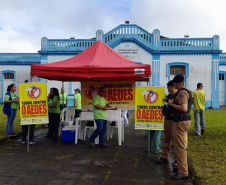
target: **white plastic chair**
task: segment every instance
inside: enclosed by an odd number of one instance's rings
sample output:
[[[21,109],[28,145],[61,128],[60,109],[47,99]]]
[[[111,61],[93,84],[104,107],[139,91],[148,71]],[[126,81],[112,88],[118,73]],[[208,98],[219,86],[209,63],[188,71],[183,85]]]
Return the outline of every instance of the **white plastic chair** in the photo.
[[[84,135],[84,142],[86,139],[86,133],[88,129],[88,136],[90,139],[90,131],[93,130],[94,130],[94,122],[93,125],[87,125],[88,122],[86,122],[84,128],[84,132],[83,137]]]
[[[88,126],[86,125],[87,121],[94,121],[93,112],[81,112],[80,117],[81,120],[79,121],[83,121],[83,125],[81,122],[79,125],[79,132],[78,130],[79,134],[79,138],[84,140],[85,142],[86,134],[87,129],[94,129],[94,126]]]
[[[124,141],[124,127],[123,120],[125,119],[121,118],[121,110],[108,110],[107,113],[107,121],[111,122],[115,121],[116,124],[114,125],[109,125],[108,128],[107,136],[107,140],[109,140],[109,136],[111,139],[113,136],[113,129],[116,128],[118,129],[118,141],[120,146],[122,142],[120,141]]]
[[[63,109],[61,113],[62,113],[62,121],[61,119],[58,132],[59,136],[60,136],[62,131],[62,127],[64,127],[66,125],[73,125],[74,116],[75,112],[75,109],[72,107],[67,107]],[[64,114],[66,111],[66,119],[64,116],[65,114]]]

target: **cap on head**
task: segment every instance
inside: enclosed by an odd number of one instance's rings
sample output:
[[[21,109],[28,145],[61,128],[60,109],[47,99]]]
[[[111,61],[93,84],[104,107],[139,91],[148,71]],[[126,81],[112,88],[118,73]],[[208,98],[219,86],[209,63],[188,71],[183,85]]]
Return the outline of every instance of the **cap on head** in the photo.
[[[184,82],[184,76],[180,74],[178,74],[173,78],[173,82],[176,83]]]
[[[171,80],[167,83],[167,86],[174,86],[174,82],[175,81]]]
[[[80,89],[78,88],[73,91],[78,91],[80,94]]]

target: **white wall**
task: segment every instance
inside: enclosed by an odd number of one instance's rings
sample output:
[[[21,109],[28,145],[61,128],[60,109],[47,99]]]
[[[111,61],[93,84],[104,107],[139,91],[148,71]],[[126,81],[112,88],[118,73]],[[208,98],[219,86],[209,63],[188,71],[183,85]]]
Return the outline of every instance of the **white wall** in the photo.
[[[160,75],[160,85],[165,86],[167,85],[168,79],[166,75],[166,64],[170,63],[179,62],[189,63],[189,71],[188,84],[187,88],[192,91],[194,91],[197,87],[197,83],[203,83],[204,88],[203,89],[206,93],[206,100],[209,101],[211,100],[211,94],[212,74],[212,56],[210,55],[165,55],[160,57],[160,63],[161,68]]]
[[[135,62],[141,62],[143,64],[150,64],[151,66],[152,60],[152,55],[148,53],[148,52],[141,48],[137,45],[133,43],[123,43],[114,48],[114,50],[118,52],[129,59]]]
[[[70,55],[71,56],[48,56],[48,63],[58,62],[64,60],[74,57]]]

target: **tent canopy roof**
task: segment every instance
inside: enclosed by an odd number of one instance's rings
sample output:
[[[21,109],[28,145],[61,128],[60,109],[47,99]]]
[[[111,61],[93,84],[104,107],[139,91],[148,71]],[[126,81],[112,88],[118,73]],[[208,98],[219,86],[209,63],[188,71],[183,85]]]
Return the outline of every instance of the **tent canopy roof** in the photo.
[[[111,48],[105,44],[101,41],[97,41],[97,42],[79,54],[69,59],[57,62],[45,64],[31,64],[31,76],[36,76],[52,80],[67,81],[126,81],[130,80],[141,81],[148,81],[151,74],[151,66],[144,64],[138,64],[128,59]]]

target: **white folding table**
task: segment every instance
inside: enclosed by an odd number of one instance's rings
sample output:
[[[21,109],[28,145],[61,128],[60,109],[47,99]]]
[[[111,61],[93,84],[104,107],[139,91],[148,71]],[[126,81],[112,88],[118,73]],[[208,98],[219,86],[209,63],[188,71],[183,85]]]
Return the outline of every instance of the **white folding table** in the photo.
[[[124,129],[123,118],[121,118],[121,110],[108,110],[107,113],[107,121],[110,122],[114,121],[118,123],[118,142],[120,146],[124,140]],[[82,131],[79,132],[79,122],[84,121],[94,121],[94,129],[96,129],[96,124],[94,120],[93,113],[94,112],[81,112],[81,113],[80,117],[75,119],[75,144],[77,144],[78,136]],[[95,141],[96,145],[98,141],[98,139],[97,138]],[[81,136],[80,138],[82,138]]]

